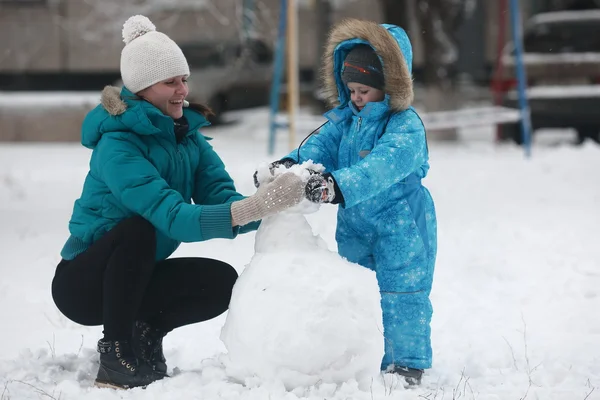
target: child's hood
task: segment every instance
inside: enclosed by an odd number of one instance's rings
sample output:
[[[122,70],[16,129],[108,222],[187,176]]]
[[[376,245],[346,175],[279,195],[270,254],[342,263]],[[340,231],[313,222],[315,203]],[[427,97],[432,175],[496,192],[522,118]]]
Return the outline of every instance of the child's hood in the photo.
[[[374,49],[382,61],[385,81],[385,90],[389,98],[390,108],[394,111],[403,111],[410,107],[414,97],[412,75],[412,45],[405,31],[398,26],[354,19],[346,19],[334,27],[329,36],[324,55],[322,74],[324,85],[325,96],[331,106],[347,105],[350,99],[349,91],[342,81],[341,77],[343,62],[350,49],[358,44],[368,44]]]

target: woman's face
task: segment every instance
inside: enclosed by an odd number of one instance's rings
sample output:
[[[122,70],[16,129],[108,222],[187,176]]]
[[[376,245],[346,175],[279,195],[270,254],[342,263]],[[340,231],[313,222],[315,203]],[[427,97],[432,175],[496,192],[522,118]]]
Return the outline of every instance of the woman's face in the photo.
[[[365,105],[370,102],[379,102],[384,100],[385,96],[384,91],[365,85],[358,83],[352,82],[348,82],[347,85],[350,91],[352,101],[358,110],[362,110]]]
[[[157,83],[137,93],[138,96],[149,102],[159,109],[165,114],[174,119],[180,119],[183,115],[183,101],[189,93],[187,82],[187,76],[183,75],[168,79]]]

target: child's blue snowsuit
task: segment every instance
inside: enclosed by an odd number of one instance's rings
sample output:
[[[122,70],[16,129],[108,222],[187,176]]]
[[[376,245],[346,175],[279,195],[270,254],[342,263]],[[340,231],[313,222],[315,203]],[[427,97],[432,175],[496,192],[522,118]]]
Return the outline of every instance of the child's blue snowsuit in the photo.
[[[325,166],[335,179],[344,199],[338,210],[336,238],[340,255],[375,271],[381,291],[385,342],[385,353],[382,363],[382,371],[392,365],[423,369],[432,367],[432,355],[430,336],[432,308],[429,298],[432,283],[437,246],[435,206],[429,192],[421,183],[429,168],[425,130],[421,120],[412,107],[411,44],[404,30],[392,25],[380,25],[370,22],[350,20],[332,31],[325,59],[325,70],[334,72],[326,81],[326,89],[333,97],[332,102],[338,106],[324,115],[329,121],[303,145],[286,157],[301,163],[310,159]],[[383,102],[369,103],[359,112],[351,102],[349,92],[341,80],[343,60],[350,49],[358,43],[367,43],[376,50],[383,64],[386,84],[386,98]]]

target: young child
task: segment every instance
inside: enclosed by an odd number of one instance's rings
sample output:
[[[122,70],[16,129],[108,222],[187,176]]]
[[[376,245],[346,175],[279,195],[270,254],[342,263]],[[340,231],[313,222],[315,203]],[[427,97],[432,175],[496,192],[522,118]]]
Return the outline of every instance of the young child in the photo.
[[[349,19],[334,27],[331,33],[324,58],[325,89],[334,108],[324,115],[329,121],[302,146],[271,166],[298,164],[310,159],[325,166],[325,174],[315,173],[306,186],[307,197],[314,202],[339,204],[336,238],[340,255],[376,272],[381,292],[385,343],[385,354],[381,365],[382,371],[403,375],[409,384],[419,384],[424,369],[431,367],[430,323],[432,311],[429,295],[431,291],[437,245],[434,203],[428,190],[420,183],[429,170],[426,136],[422,121],[412,107],[413,89],[411,73],[412,55],[411,44],[404,30],[396,26]]]

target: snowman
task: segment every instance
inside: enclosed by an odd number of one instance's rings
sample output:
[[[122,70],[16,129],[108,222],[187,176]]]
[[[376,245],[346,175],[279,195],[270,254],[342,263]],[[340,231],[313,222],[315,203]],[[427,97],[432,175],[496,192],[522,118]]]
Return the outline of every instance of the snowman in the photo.
[[[380,365],[384,350],[384,343],[379,288],[373,271],[347,261],[329,249],[321,237],[314,234],[305,216],[318,210],[319,205],[306,200],[293,208],[263,220],[256,234],[254,255],[234,286],[227,319],[220,336],[228,351],[223,359],[228,375],[241,382],[280,382],[289,390],[313,385],[319,382],[340,384],[346,382],[355,381],[362,385],[370,383],[372,378],[380,373]],[[292,171],[307,181],[310,174],[308,169],[322,171],[324,167],[308,162],[286,169],[282,166],[273,171],[275,175]],[[260,165],[258,177],[260,183],[271,177],[267,165]]]

